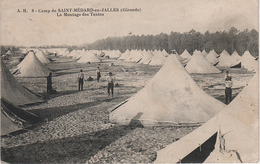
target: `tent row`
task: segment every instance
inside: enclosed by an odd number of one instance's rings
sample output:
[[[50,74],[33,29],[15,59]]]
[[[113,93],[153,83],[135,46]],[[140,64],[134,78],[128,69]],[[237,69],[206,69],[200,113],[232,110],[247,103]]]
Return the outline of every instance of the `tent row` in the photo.
[[[166,59],[169,55],[164,49],[163,51],[157,50],[153,51],[147,50],[149,51],[143,50],[130,50],[132,51],[127,50],[117,59],[122,60],[124,60],[126,62],[135,62],[141,64],[158,65],[163,65]]]
[[[214,50],[213,50],[208,53],[205,50],[201,52],[197,50],[194,51],[192,56],[186,49],[180,56],[180,57],[185,59],[185,58],[190,60],[187,64],[187,69],[189,73],[216,73],[220,72],[216,68],[221,68],[221,69],[232,68],[243,68],[248,70],[249,71],[254,71],[254,72],[258,70],[258,61],[251,55],[249,51],[245,51],[245,52],[241,57],[235,50],[231,56],[225,49],[221,54],[218,55]],[[208,72],[202,71],[206,69],[201,69],[204,67],[208,69]],[[209,67],[209,63],[213,65]]]

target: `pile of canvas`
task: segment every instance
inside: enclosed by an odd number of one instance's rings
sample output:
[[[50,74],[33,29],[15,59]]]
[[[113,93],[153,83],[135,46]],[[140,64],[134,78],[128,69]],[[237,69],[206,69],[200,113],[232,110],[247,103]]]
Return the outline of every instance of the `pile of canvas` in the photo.
[[[185,68],[186,68],[186,70],[190,73],[204,73],[202,74],[211,73],[218,73],[222,72],[220,71],[216,68],[204,57],[200,51],[194,51],[194,52],[191,58],[190,57],[190,61],[187,64]]]
[[[16,105],[20,105],[31,104],[40,102],[44,101],[40,97],[27,89],[20,84],[18,82],[14,77],[9,70],[5,65],[1,59],[1,97],[2,97],[6,99],[12,103]]]
[[[235,99],[218,114],[203,125],[181,139],[169,145],[165,148],[157,152],[157,158],[153,163],[166,163],[170,161],[173,163],[200,163],[204,162],[209,163],[248,163],[257,162],[259,159],[259,124],[259,104],[258,93],[254,94],[257,89],[258,92],[259,78],[258,71],[247,85]]]
[[[143,126],[162,126],[162,125],[199,124],[204,123],[215,115],[226,106],[226,105],[210,96],[201,89],[193,80],[179,61],[175,55],[170,55],[164,65],[148,84],[143,89],[123,103],[110,109],[109,120],[111,122],[123,125],[128,125],[132,122],[138,121]]]
[[[33,52],[29,52],[28,54],[23,60],[17,67],[17,70],[15,72],[16,75],[24,77],[41,77],[48,76],[51,71],[41,63],[37,57],[35,56]]]

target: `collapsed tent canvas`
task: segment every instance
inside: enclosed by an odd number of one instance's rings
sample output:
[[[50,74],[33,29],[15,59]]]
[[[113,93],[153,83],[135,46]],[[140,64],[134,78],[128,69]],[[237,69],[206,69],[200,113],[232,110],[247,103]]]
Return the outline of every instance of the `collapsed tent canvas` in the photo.
[[[29,52],[28,54],[23,60],[17,67],[17,70],[13,73],[16,75],[23,77],[44,77],[48,76],[51,71],[40,62],[38,58],[37,58],[33,52]]]
[[[201,73],[205,74],[212,73],[218,73],[222,72],[220,71],[216,68],[204,57],[200,51],[194,51],[194,53],[190,59],[190,60],[187,64],[185,68],[186,68],[186,70],[190,73]]]
[[[5,65],[3,61],[1,59],[1,97],[6,99],[16,105],[23,105],[36,103],[43,102],[42,98],[31,91],[25,88],[20,84],[18,82]]]
[[[157,158],[153,163],[165,163],[171,161],[171,163],[200,163],[204,162],[209,163],[249,163],[258,161],[258,152],[259,138],[258,134],[259,130],[258,121],[259,117],[258,108],[259,110],[258,94],[251,94],[258,90],[259,78],[258,72],[251,80],[249,83],[233,101],[218,114],[200,127],[177,141],[169,145],[165,148],[157,152]]]
[[[170,55],[164,65],[148,84],[139,92],[124,103],[110,109],[109,120],[111,122],[123,125],[129,125],[131,121],[137,120],[144,126],[178,125],[186,124],[197,125],[205,122],[215,115],[226,106],[226,105],[210,96],[201,89],[193,80],[179,61],[175,55]]]
[[[24,110],[13,104],[7,100],[3,98],[1,98],[1,135],[4,135],[21,129],[27,127],[40,121],[40,118],[37,116],[29,112]]]

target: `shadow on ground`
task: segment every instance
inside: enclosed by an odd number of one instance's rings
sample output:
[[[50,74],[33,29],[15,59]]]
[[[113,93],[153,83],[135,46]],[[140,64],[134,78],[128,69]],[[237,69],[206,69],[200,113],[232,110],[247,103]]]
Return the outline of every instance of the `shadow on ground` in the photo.
[[[91,102],[76,104],[67,106],[55,107],[50,108],[38,109],[28,110],[32,113],[36,114],[36,115],[44,120],[52,121],[54,119],[63,115],[76,111],[80,109],[86,108],[98,105],[105,101],[105,100],[101,99],[99,100],[98,100]],[[118,98],[119,97],[114,97],[116,98],[111,98],[107,99],[106,102],[111,101]]]
[[[11,163],[53,163],[51,162],[60,163],[84,163],[97,153],[108,145],[114,142],[120,138],[126,135],[135,129],[129,127],[123,126],[116,126],[116,127],[88,134],[83,134],[78,136],[72,137],[68,137],[44,142],[40,142],[28,145],[21,146],[9,148],[1,148],[1,160]]]

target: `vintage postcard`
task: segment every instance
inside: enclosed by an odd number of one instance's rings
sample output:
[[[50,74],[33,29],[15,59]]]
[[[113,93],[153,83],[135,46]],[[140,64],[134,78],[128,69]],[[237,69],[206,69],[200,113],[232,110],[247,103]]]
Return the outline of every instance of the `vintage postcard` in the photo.
[[[2,0],[0,13],[1,77],[1,163],[241,163],[258,163],[259,157],[259,0],[108,0],[33,0]]]

